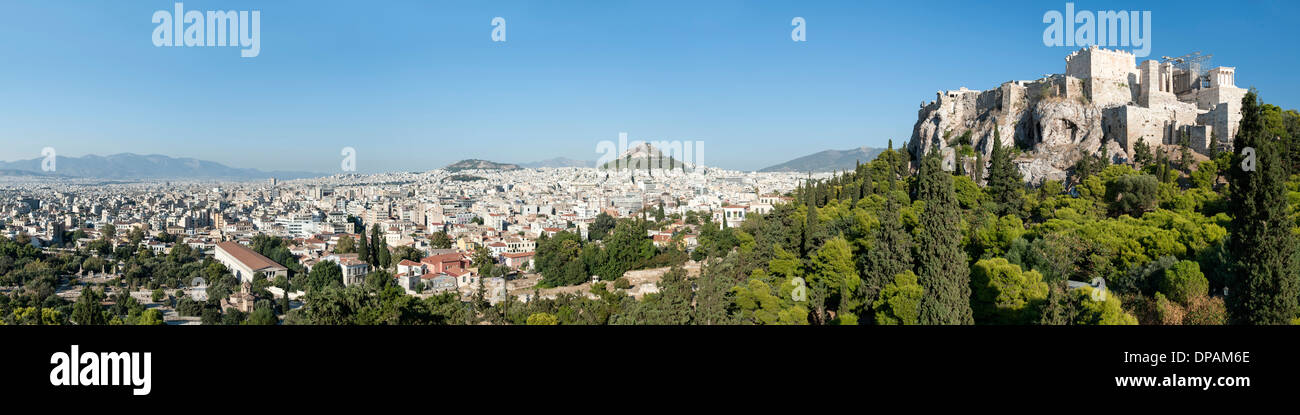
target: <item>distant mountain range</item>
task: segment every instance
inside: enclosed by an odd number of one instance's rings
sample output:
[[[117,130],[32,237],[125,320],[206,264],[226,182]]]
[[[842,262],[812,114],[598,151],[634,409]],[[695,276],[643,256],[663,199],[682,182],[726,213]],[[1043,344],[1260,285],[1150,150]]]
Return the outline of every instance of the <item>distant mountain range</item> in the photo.
[[[564,156],[550,159],[528,163],[519,164],[525,168],[555,168],[578,167],[595,167],[595,161],[588,161],[565,158]]]
[[[7,162],[0,161],[0,175],[18,176],[23,175],[115,179],[194,179],[251,180],[273,178],[285,180],[325,176],[319,173],[291,171],[275,171],[265,172],[257,169],[235,168],[214,162],[189,158],[176,158],[157,154],[143,155],[128,153],[121,153],[107,156],[89,155],[78,157],[57,157],[55,161],[56,172],[44,172],[41,168],[43,158],[37,158]]]
[[[862,147],[848,150],[826,150],[798,158],[759,170],[761,172],[828,172],[853,170],[858,162],[866,163],[872,161],[886,149],[879,148]]]
[[[37,172],[15,169],[9,169],[0,169],[0,177],[9,176],[29,177],[40,176],[53,176],[42,172]]]
[[[521,168],[518,164],[501,163],[477,159],[467,159],[453,163],[443,168],[450,172],[458,172],[466,170],[503,170],[501,171],[517,170]]]

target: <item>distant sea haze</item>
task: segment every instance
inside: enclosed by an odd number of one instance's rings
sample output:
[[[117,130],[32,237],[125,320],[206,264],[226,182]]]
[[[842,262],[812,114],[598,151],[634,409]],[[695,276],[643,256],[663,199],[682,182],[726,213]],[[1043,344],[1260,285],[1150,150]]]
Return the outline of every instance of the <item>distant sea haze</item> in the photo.
[[[235,168],[216,162],[184,157],[176,157],[154,154],[120,153],[106,156],[88,155],[77,157],[55,156],[55,171],[47,171],[42,168],[43,157],[12,161],[0,161],[0,176],[91,178],[100,179],[151,179],[258,180],[272,178],[286,180],[329,176],[339,172],[270,171],[248,168]],[[861,147],[847,150],[825,150],[758,170],[762,172],[827,172],[852,170],[858,162],[867,163],[884,151],[877,148]],[[473,160],[515,168],[536,168],[595,167],[595,161],[557,157],[538,161],[514,164],[468,159],[457,163]]]
[[[38,158],[8,162],[0,162],[0,172],[9,172],[13,175],[29,175],[86,178],[119,179],[204,179],[249,180],[274,178],[284,180],[313,177],[327,176],[329,174],[295,171],[265,171],[254,169],[229,167],[220,163],[190,158],[178,158],[155,154],[145,155],[129,153],[121,153],[107,156],[89,155],[78,157],[55,156],[54,171],[47,171],[41,167],[44,158]]]

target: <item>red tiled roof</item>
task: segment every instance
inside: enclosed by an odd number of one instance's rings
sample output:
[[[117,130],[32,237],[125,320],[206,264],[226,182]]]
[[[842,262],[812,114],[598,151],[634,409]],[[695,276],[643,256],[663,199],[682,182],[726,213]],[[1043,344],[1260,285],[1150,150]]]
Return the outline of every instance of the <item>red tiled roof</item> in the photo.
[[[225,252],[235,259],[254,271],[271,268],[282,269],[287,269],[285,267],[237,242],[229,241],[217,243],[217,248]]]
[[[462,259],[460,253],[452,253],[431,256],[421,259],[421,263],[427,263],[434,264],[446,262],[458,262]]]

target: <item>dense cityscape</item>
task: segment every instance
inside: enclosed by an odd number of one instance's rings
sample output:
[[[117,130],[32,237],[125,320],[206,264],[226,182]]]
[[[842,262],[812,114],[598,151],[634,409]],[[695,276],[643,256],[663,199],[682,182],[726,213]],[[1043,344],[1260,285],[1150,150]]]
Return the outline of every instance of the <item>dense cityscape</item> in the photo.
[[[722,229],[740,227],[747,215],[768,213],[805,180],[828,176],[797,173],[748,173],[705,168],[684,170],[614,170],[587,168],[473,169],[443,168],[420,173],[350,174],[286,181],[117,181],[8,177],[0,190],[5,256],[1,261],[6,322],[13,324],[197,324],[350,323],[355,316],[335,316],[342,320],[296,319],[322,302],[312,295],[342,294],[349,288],[380,290],[404,301],[467,305],[453,308],[456,323],[491,321],[486,311],[495,304],[571,296],[597,299],[596,288],[638,299],[658,291],[658,283],[671,266],[698,275],[700,246]],[[587,242],[605,239],[607,249],[636,250],[627,260],[602,261],[622,268],[577,277],[539,274],[538,245],[568,235]],[[432,313],[400,310],[364,323],[432,322]],[[78,314],[78,300],[104,306],[101,315]],[[626,242],[605,237],[635,230]]]

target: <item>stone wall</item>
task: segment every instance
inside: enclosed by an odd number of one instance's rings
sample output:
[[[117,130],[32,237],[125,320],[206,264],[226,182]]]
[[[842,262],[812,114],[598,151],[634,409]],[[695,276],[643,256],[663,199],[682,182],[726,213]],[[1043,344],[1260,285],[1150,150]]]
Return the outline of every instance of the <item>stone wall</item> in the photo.
[[[1066,75],[1072,77],[1083,79],[1098,78],[1124,81],[1133,84],[1137,83],[1138,74],[1135,57],[1132,53],[1118,50],[1111,50],[1092,46],[1074,52],[1066,57],[1067,66]]]
[[[1125,81],[1103,78],[1091,78],[1083,81],[1089,100],[1101,108],[1108,108],[1118,106],[1127,105],[1135,102],[1135,97],[1133,84]]]

